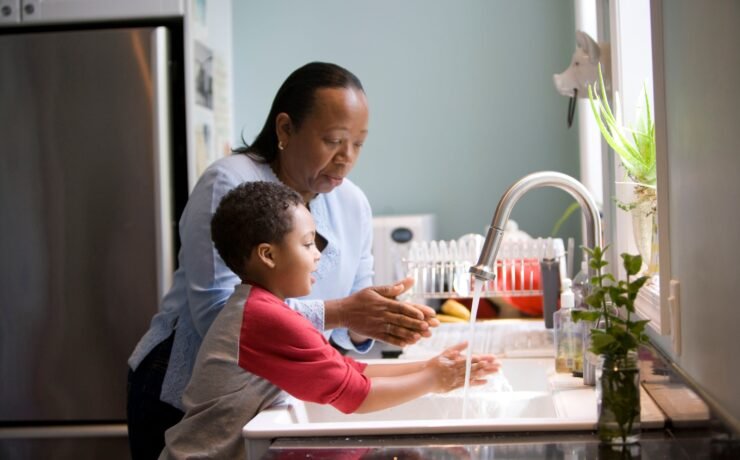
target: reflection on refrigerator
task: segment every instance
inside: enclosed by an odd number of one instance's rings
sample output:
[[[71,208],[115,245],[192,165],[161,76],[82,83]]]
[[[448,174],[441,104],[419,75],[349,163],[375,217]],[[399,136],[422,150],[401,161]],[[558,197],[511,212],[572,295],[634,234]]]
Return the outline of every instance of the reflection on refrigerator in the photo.
[[[0,280],[0,458],[129,458],[126,435],[125,414],[127,359],[157,309],[159,298],[168,286],[174,263],[176,218],[187,193],[185,166],[184,114],[175,108],[184,98],[183,77],[171,69],[182,69],[182,24],[169,27],[149,27],[72,30],[5,30],[0,36],[0,218],[2,223]]]

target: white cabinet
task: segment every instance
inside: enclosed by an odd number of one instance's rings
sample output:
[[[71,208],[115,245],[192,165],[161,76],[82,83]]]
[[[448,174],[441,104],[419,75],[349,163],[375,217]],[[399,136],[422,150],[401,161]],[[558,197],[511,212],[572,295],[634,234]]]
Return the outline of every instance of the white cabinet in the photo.
[[[184,0],[28,0],[0,0],[0,26],[47,24],[69,22],[80,22],[103,21],[175,16],[184,16]]]

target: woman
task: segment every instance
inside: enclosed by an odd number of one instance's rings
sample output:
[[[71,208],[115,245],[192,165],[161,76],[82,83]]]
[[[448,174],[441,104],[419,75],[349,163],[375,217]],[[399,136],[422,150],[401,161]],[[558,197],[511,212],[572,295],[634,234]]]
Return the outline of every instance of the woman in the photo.
[[[183,418],[181,395],[190,377],[199,346],[208,328],[239,281],[217,254],[211,241],[210,220],[221,198],[240,183],[256,180],[282,182],[297,191],[309,207],[317,226],[317,245],[322,253],[310,299],[291,299],[288,303],[343,348],[367,352],[375,338],[400,346],[416,342],[438,323],[429,307],[398,302],[394,298],[412,286],[408,279],[394,286],[372,287],[372,217],[369,204],[361,190],[345,178],[354,165],[367,135],[368,111],[366,96],[358,78],[344,68],[328,63],[310,63],[294,71],[279,89],[265,124],[253,144],[238,149],[235,154],[217,161],[205,171],[193,190],[179,224],[182,246],[172,288],[164,297],[159,311],[129,359],[128,412],[129,436],[133,458],[157,458],[164,444],[164,431]]]

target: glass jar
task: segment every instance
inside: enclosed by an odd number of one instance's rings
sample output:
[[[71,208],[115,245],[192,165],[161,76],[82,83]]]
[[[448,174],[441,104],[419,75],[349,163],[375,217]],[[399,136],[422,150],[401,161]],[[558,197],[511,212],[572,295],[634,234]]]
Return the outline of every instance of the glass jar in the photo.
[[[636,352],[632,351],[625,355],[600,355],[596,370],[596,392],[598,415],[597,430],[601,442],[607,444],[632,444],[639,441],[640,433],[640,382],[639,369]]]
[[[632,219],[633,233],[636,245],[639,252],[643,259],[643,264],[645,268],[643,274],[647,276],[654,276],[659,270],[658,224],[657,215],[657,196],[655,190],[647,187],[638,186],[634,188],[637,197],[630,211]]]

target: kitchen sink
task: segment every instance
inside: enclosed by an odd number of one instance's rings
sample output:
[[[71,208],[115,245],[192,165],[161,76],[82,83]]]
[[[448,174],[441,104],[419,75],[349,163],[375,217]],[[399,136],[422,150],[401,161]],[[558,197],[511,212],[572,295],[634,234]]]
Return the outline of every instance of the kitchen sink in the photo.
[[[477,433],[493,432],[540,431],[590,431],[595,429],[597,418],[595,387],[584,386],[581,378],[554,373],[554,359],[549,357],[518,357],[514,358],[499,358],[501,369],[499,373],[490,376],[487,385],[469,388],[466,418],[462,419],[463,389],[443,394],[430,394],[393,408],[366,414],[344,414],[330,406],[303,402],[290,397],[285,404],[263,411],[244,426],[243,433],[249,458],[260,458],[275,438],[374,436]],[[664,418],[655,404],[643,389],[641,396],[643,428],[658,428],[663,426]],[[395,360],[381,360],[385,364],[393,363]],[[380,360],[366,360],[369,364]],[[408,361],[399,358],[399,363]]]
[[[502,371],[489,380],[489,384],[468,390],[467,418],[462,419],[463,389],[444,394],[431,394],[393,408],[366,414],[344,414],[331,407],[289,399],[286,404],[263,411],[244,426],[243,431],[249,458],[259,458],[275,438],[403,435],[531,431],[593,431],[596,423],[596,401],[594,388],[582,385],[582,379],[554,373],[554,360],[547,358],[518,358],[514,359],[501,359]],[[663,416],[647,394],[642,391],[642,424],[644,428],[663,427]]]
[[[468,388],[468,403],[466,417],[472,419],[551,418],[557,416],[551,392],[549,391],[547,374],[553,370],[551,360],[516,360],[502,359],[502,371],[490,378],[488,385]],[[448,420],[461,418],[464,399],[464,389],[459,389],[448,393],[429,394],[401,405],[375,412],[360,414],[345,414],[330,406],[291,400],[289,404],[297,422],[310,424],[323,423],[356,423],[374,421],[400,421],[407,422],[412,419],[429,420]],[[389,360],[383,360],[382,364],[388,364]]]

